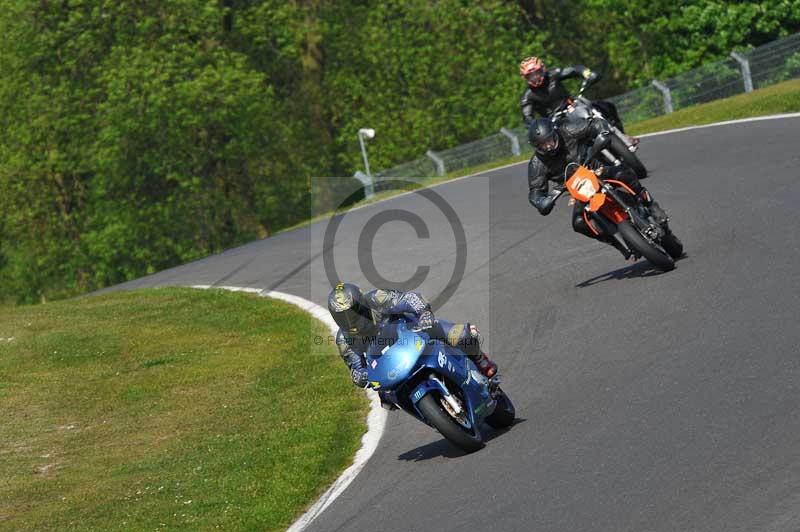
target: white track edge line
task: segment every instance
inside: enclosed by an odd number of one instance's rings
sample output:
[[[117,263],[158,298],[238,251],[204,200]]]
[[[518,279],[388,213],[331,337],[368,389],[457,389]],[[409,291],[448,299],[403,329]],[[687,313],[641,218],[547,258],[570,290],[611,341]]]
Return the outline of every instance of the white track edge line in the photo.
[[[733,124],[749,122],[800,117],[800,112],[796,113],[788,113],[745,118],[679,128],[657,132],[649,133],[638,135],[639,138],[644,138],[677,133],[691,130],[708,128]],[[434,188],[492,172],[528,163],[528,159],[527,160],[511,163],[463,176],[458,177],[428,186],[423,188]],[[372,206],[382,202],[392,200],[407,195],[415,193],[415,191],[409,191],[378,200],[364,205],[359,205],[348,210],[347,212]]]
[[[370,410],[366,418],[367,430],[362,437],[361,446],[356,453],[352,465],[346,469],[309,509],[290,526],[287,532],[301,532],[335,500],[339,497],[364,467],[369,459],[373,455],[384,432],[387,416],[386,411],[382,408],[376,392],[368,390],[367,394],[370,401]],[[192,288],[205,289],[214,288],[237,292],[246,292],[284,301],[299,307],[326,325],[332,335],[336,335],[338,328],[326,309],[306,299],[286,293],[255,288],[231,286],[192,285]]]
[[[800,112],[789,113],[761,116],[731,120],[706,124],[690,126],[668,130],[637,135],[638,138],[646,138],[688,131],[692,130],[709,128],[740,123],[791,118],[800,118]],[[520,162],[511,163],[465,176],[460,177],[432,185],[431,188],[450,183],[460,180],[515,166],[528,163],[528,161],[518,161]],[[390,198],[386,198],[386,200],[391,199],[398,196],[394,196]],[[377,203],[384,200],[379,200]]]

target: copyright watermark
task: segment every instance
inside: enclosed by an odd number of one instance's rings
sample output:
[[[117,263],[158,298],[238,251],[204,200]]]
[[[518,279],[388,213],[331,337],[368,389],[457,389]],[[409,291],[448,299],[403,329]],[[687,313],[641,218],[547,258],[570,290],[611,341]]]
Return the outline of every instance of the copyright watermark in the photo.
[[[405,291],[419,291],[429,276],[434,262],[442,266],[440,254],[432,252],[428,259],[414,265],[411,261],[396,261],[382,273],[376,265],[384,254],[393,254],[396,249],[408,249],[416,244],[407,238],[408,234],[391,223],[398,222],[413,230],[416,239],[432,241],[431,224],[440,224],[442,216],[451,233],[436,237],[451,240],[454,246],[450,276],[436,294],[424,294],[434,308],[441,308],[457,290],[464,276],[467,258],[467,244],[465,230],[456,211],[441,195],[431,188],[419,188],[419,183],[406,179],[392,178],[380,181],[382,190],[405,190],[412,188],[402,200],[361,209],[353,202],[363,194],[360,187],[353,191],[335,207],[336,214],[327,222],[321,246],[325,277],[331,287],[344,280],[362,277],[373,287],[387,288]],[[348,233],[343,240],[352,240],[356,245],[353,252],[358,261],[355,271],[351,265],[346,272],[337,266],[335,252],[337,237],[347,216],[358,217],[355,228],[344,226]],[[417,199],[429,203],[427,210],[423,205],[417,205]],[[385,228],[384,234],[378,240],[378,234]],[[403,278],[410,270],[411,274]]]
[[[348,337],[342,338],[342,342],[349,346],[376,346],[380,347],[398,345],[411,345],[410,342],[404,339],[384,338],[377,335],[360,335],[355,337]],[[326,345],[331,346],[337,345],[336,338],[334,335],[313,335],[313,344],[317,346],[322,346]],[[475,343],[482,346],[485,340],[482,337],[477,339],[468,338],[464,338],[454,345],[463,347],[467,345],[474,345]],[[428,343],[439,341],[447,342],[447,338],[443,336],[432,336],[428,334]]]
[[[366,292],[376,288],[418,292],[429,302],[436,316],[455,322],[474,322],[479,319],[466,301],[488,310],[488,267],[484,264],[489,254],[489,189],[487,181],[472,184],[473,193],[465,195],[449,186],[423,187],[424,179],[391,177],[376,179],[376,192],[380,201],[364,201],[364,186],[354,178],[318,178],[314,180],[311,218],[322,219],[310,229],[309,293],[314,301],[325,302],[331,289],[341,282],[354,283]],[[316,346],[331,343],[326,338],[312,334]],[[475,291],[474,286],[485,287]]]

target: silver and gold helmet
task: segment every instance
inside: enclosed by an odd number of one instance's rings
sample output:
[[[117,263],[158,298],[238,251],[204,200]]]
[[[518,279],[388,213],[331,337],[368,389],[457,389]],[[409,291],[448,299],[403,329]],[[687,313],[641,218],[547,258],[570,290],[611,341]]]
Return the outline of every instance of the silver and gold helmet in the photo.
[[[348,283],[338,283],[330,293],[328,299],[328,308],[334,320],[343,332],[350,335],[366,334],[374,329],[374,323],[371,310],[365,303],[364,297],[361,291],[356,285]]]

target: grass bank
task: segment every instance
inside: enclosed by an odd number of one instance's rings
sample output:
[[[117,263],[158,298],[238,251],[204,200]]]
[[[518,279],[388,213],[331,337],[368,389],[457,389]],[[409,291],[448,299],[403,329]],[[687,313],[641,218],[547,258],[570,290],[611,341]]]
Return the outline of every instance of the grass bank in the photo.
[[[365,427],[366,400],[353,387],[332,345],[313,347],[313,335],[328,336],[323,325],[292,305],[247,294],[185,289],[163,289],[111,294],[29,307],[0,308],[0,482],[0,530],[283,530],[350,463]]]

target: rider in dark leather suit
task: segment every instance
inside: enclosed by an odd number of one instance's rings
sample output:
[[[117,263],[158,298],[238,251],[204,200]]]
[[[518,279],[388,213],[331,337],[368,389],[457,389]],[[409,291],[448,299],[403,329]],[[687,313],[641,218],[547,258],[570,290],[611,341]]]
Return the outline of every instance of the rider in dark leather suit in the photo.
[[[549,182],[553,182],[557,185],[563,185],[568,167],[573,163],[580,163],[585,156],[589,146],[586,138],[570,136],[566,132],[570,128],[558,129],[550,118],[539,118],[530,123],[528,134],[529,140],[535,151],[528,165],[529,201],[542,215],[548,215],[554,207],[556,196],[550,192]],[[664,211],[641,184],[633,171],[623,166],[608,166],[601,169],[603,179],[615,179],[621,181],[631,188],[649,208],[652,216],[657,223],[665,222],[668,218]],[[584,203],[576,201],[573,208],[572,225],[575,231],[589,237],[611,245],[620,251],[626,259],[630,258],[630,252],[615,239],[603,233],[596,233],[589,228],[583,215]]]
[[[563,79],[582,78],[584,86],[588,86],[599,80],[600,76],[583,65],[576,65],[568,67],[548,70],[542,60],[537,57],[529,57],[520,62],[520,74],[529,86],[521,97],[520,104],[524,121],[528,125],[534,120],[536,112],[543,117],[548,117],[569,99],[570,95],[562,83]],[[623,125],[615,105],[610,102],[602,100],[593,100],[592,104],[615,126],[624,133]]]
[[[468,323],[453,323],[435,318],[427,301],[419,293],[379,289],[364,293],[355,285],[347,283],[339,283],[330,293],[328,299],[328,308],[333,318],[340,328],[336,336],[336,343],[342,358],[351,371],[351,377],[355,386],[366,387],[368,383],[365,355],[378,330],[378,324],[383,318],[394,315],[405,315],[415,320],[419,328],[427,330],[432,338],[440,339],[452,346],[461,349],[476,365],[483,374],[490,378],[497,374],[497,366],[480,348],[481,337],[477,327]]]

